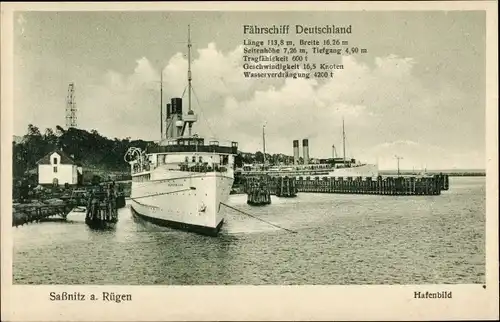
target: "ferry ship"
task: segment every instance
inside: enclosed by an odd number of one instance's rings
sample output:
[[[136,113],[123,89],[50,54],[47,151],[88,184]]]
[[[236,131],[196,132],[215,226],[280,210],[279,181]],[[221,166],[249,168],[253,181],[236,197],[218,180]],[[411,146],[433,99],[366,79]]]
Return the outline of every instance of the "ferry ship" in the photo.
[[[336,153],[335,146],[333,146],[333,158],[319,160],[319,163],[310,163],[309,156],[309,143],[307,138],[302,141],[303,149],[303,164],[299,164],[299,140],[293,141],[294,165],[267,166],[267,163],[254,165],[247,164],[242,166],[241,175],[255,175],[266,174],[272,176],[293,176],[297,178],[314,177],[377,177],[379,174],[378,164],[363,163],[353,158],[347,159],[345,155],[345,132],[344,121],[342,125],[343,143],[343,157],[336,157]],[[265,154],[265,136],[263,131],[264,152]]]
[[[326,163],[299,165],[266,166],[264,165],[251,165],[247,164],[243,165],[241,173],[243,175],[251,175],[266,174],[272,176],[294,176],[298,178],[303,177],[373,177],[377,177],[379,174],[378,166],[375,164],[362,163],[354,159],[346,160],[344,163],[344,160],[340,158],[332,158]]]
[[[225,221],[220,211],[221,204],[227,201],[234,181],[234,161],[238,146],[236,142],[221,142],[217,140],[211,140],[206,142],[204,138],[192,133],[192,126],[197,120],[197,116],[192,109],[191,104],[192,79],[191,68],[191,43],[190,32],[188,27],[188,111],[185,115],[182,110],[182,98],[172,98],[166,109],[166,123],[163,122],[163,108],[161,108],[161,139],[159,143],[149,147],[144,151],[138,148],[133,147],[128,150],[125,159],[131,166],[132,183],[130,201],[133,214],[144,219],[159,225],[216,237]]]

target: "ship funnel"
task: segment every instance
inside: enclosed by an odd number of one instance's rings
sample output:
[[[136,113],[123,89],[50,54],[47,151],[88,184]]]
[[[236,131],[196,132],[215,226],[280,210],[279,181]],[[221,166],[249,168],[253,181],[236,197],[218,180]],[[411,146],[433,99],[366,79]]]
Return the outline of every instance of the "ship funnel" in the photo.
[[[304,163],[305,165],[309,164],[309,154],[308,139],[303,139],[302,143],[303,147],[303,155]]]
[[[167,113],[166,130],[166,138],[173,139],[179,137],[183,126],[182,117],[182,98],[171,98],[170,103],[165,104],[167,105],[166,111]]]
[[[299,161],[299,142],[298,140],[294,140],[293,143],[293,155],[294,165],[297,165]]]
[[[171,112],[171,104],[169,103],[167,103],[166,108],[167,118],[169,118],[172,113]]]
[[[171,114],[175,114],[182,115],[182,98],[172,98],[171,101]]]

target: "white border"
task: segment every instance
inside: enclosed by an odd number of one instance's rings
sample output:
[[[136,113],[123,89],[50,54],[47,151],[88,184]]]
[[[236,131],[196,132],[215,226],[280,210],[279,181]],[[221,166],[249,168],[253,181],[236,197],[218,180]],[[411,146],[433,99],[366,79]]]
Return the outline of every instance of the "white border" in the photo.
[[[497,1],[441,2],[431,2],[312,2],[224,3],[220,2],[152,3],[2,3],[1,102],[1,200],[2,214],[1,218],[2,302],[2,320],[9,321],[67,321],[74,320],[88,321],[121,320],[125,321],[154,320],[383,320],[498,319],[498,165],[498,73],[498,28]],[[26,286],[12,285],[11,186],[12,93],[12,63],[13,59],[12,42],[13,14],[14,10],[56,10],[60,11],[99,10],[129,11],[176,10],[200,11],[204,10],[251,11],[318,11],[333,10],[338,11],[437,10],[487,10],[487,60],[486,133],[487,155],[486,282],[487,288],[483,289],[481,285],[334,286],[177,286],[173,287],[159,286]],[[133,301],[123,304],[96,302],[60,303],[48,301],[48,293],[55,290],[60,291],[100,292],[104,290],[133,294]],[[413,298],[413,291],[438,291],[442,290],[453,291],[453,298],[446,300],[425,300]]]

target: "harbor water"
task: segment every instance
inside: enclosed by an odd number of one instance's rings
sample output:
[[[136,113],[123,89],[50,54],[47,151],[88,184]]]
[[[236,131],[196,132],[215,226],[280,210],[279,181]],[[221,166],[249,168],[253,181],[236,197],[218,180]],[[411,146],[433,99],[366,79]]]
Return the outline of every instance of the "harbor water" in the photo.
[[[128,207],[119,210],[119,222],[113,230],[92,230],[85,225],[83,213],[71,213],[66,221],[43,222],[14,228],[13,279],[14,284],[195,285],[332,284],[404,284],[485,283],[485,177],[450,177],[450,189],[437,196],[395,196],[300,193],[294,198],[280,198],[273,196],[271,205],[256,207],[247,205],[246,195],[232,195],[227,204],[297,233],[290,233],[225,207],[226,222],[218,238],[207,237],[156,226],[133,217]]]

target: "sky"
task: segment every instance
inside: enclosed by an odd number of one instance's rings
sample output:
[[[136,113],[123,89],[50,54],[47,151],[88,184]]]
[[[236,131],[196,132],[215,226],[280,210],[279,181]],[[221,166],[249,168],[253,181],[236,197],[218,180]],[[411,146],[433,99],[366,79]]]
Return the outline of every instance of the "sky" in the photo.
[[[187,24],[191,25],[192,42],[193,108],[200,118],[193,128],[202,136],[237,141],[241,150],[247,152],[262,150],[262,126],[266,124],[266,152],[293,155],[292,141],[308,138],[310,157],[331,157],[333,144],[341,151],[343,118],[345,122],[347,156],[369,163],[377,163],[381,169],[395,169],[397,164],[395,155],[401,156],[400,166],[404,169],[485,169],[485,12],[465,12],[215,12],[16,12],[14,30],[14,135],[24,135],[30,122],[43,130],[65,124],[65,109],[68,84],[74,81],[78,127],[89,131],[95,129],[107,137],[158,140],[160,135],[160,76],[163,71],[164,101],[182,96],[187,84]],[[285,24],[322,25],[352,25],[352,34],[341,36],[352,46],[367,49],[367,54],[311,57],[318,62],[343,63],[344,69],[328,79],[248,79],[243,76],[243,39],[272,39],[264,36],[243,35],[243,24],[264,26]],[[324,36],[291,36],[281,37],[290,40],[328,38]]]

